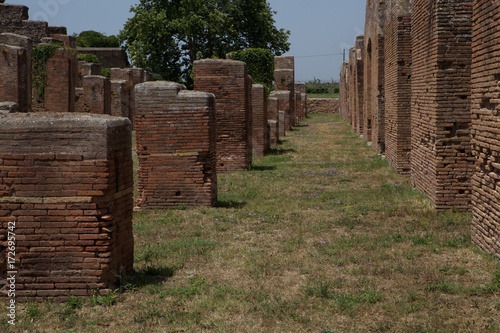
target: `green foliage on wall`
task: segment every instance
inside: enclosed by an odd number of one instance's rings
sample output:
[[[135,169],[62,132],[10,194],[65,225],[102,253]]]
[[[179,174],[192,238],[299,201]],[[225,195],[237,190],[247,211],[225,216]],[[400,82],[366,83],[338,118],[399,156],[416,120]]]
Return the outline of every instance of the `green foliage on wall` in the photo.
[[[49,44],[41,44],[33,48],[32,56],[33,66],[33,84],[35,88],[35,92],[36,96],[38,102],[43,102],[45,98],[46,74],[46,66],[48,59],[52,57],[58,49],[63,48],[63,45],[58,43],[53,43]]]
[[[274,55],[270,50],[261,48],[249,48],[249,49],[233,52],[228,55],[230,59],[242,61],[247,64],[248,73],[252,78],[254,83],[263,84],[268,94],[272,90],[274,75]]]

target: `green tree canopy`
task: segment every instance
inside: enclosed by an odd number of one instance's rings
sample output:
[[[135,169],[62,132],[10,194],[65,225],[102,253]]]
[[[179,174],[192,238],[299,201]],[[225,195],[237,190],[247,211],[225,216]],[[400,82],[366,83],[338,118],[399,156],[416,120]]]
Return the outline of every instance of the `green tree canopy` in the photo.
[[[84,31],[79,34],[75,35],[77,42],[78,47],[120,47],[120,42],[119,38],[113,35],[109,36],[99,32],[91,30],[87,31]]]
[[[289,50],[289,44],[288,39],[290,31],[275,28],[274,13],[266,0],[141,0],[139,4],[130,9],[135,15],[128,20],[119,35],[120,40],[125,46],[134,65],[162,75],[165,79],[185,83],[189,86],[191,82],[190,74],[194,60],[210,58],[225,58],[227,53],[250,48],[262,48],[269,49],[273,55],[281,55]]]

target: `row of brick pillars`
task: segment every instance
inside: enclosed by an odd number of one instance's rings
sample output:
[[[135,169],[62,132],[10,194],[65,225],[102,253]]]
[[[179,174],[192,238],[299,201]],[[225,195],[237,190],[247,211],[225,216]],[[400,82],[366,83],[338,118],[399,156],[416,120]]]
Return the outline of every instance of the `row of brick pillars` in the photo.
[[[430,2],[426,0],[402,1],[389,0],[381,1],[367,0],[365,35],[359,37],[350,53],[349,62],[343,65],[341,72],[341,113],[366,140],[371,142],[373,148],[386,156],[388,161],[399,173],[409,174],[415,187],[428,196],[438,210],[455,209],[473,211],[473,240],[486,251],[500,257],[500,227],[498,220],[500,209],[496,202],[500,195],[496,185],[500,176],[498,160],[500,153],[497,136],[498,128],[495,118],[500,109],[498,86],[499,76],[494,64],[499,55],[495,48],[500,38],[500,30],[494,22],[498,21],[499,4],[484,0]]]

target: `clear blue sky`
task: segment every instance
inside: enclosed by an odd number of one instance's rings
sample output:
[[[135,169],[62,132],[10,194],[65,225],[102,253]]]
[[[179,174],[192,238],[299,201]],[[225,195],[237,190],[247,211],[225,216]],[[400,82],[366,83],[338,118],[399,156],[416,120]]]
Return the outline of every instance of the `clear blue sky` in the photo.
[[[286,55],[292,55],[296,57],[296,81],[305,81],[319,79],[325,81],[338,80],[342,59],[342,51],[352,46],[356,35],[363,34],[366,0],[268,0],[273,10],[277,12],[275,16],[277,28],[284,28],[291,31],[290,41],[292,50]],[[131,5],[139,4],[139,0],[7,0],[6,3],[21,4],[30,7],[30,18],[38,20],[48,20],[49,24],[67,26],[69,34],[76,33],[86,30],[95,30],[110,35],[117,34],[131,15],[129,11]]]

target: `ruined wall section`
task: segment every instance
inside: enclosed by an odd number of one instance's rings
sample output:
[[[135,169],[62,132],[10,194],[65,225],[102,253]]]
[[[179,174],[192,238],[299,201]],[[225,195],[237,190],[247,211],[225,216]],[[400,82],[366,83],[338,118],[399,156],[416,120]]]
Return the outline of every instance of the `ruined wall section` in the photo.
[[[0,102],[15,102],[18,106],[18,111],[23,112],[27,112],[31,111],[32,93],[32,42],[29,38],[19,35],[8,33],[2,33],[0,36],[0,50],[3,55],[0,59]]]
[[[28,14],[29,8],[21,5],[5,4],[0,4],[0,33],[12,33],[28,37],[36,44],[41,42],[42,38],[46,37],[50,35],[49,27],[47,22],[39,21],[30,21]]]
[[[217,198],[216,158],[216,148],[217,142],[215,116],[215,100],[212,94],[184,90],[184,86],[172,82],[156,81],[140,84],[135,87],[136,95],[136,107],[137,115],[136,120],[137,152],[139,160],[138,179],[138,196],[136,204],[139,209],[157,209],[176,208],[180,205],[190,207],[215,205]]]
[[[391,165],[398,173],[405,174],[409,174],[411,169],[411,70],[412,63],[411,56],[411,17],[409,3],[408,7],[398,10],[395,8],[388,8],[388,16],[386,20],[385,33],[385,109],[385,137],[386,149],[385,151],[387,159]]]
[[[17,275],[16,294],[20,299],[27,298],[41,301],[47,297],[62,301],[71,296],[83,296],[92,295],[96,289],[104,292],[114,288],[114,283],[121,270],[131,271],[133,263],[132,211],[133,207],[133,174],[131,144],[131,127],[128,119],[105,116],[52,113],[37,114],[29,113],[16,113],[0,118],[0,226],[0,242],[6,240],[9,223],[15,224],[16,240]],[[0,246],[0,251],[5,259],[5,249]]]
[[[349,77],[348,68],[348,63],[343,62],[341,68],[339,82],[339,111],[344,119],[348,119],[349,114],[350,112],[349,108],[349,104],[350,98],[348,90],[349,87],[348,82],[348,75]],[[359,120],[362,121],[362,119]]]
[[[241,170],[247,169],[252,164],[252,114],[249,108],[251,92],[249,90],[247,68],[244,62],[232,60],[206,60],[194,61],[194,89],[214,94],[216,99],[217,139],[217,172]]]
[[[259,84],[252,84],[252,114],[253,118],[252,123],[253,128],[252,131],[252,147],[254,156],[263,156],[266,150],[267,124],[267,99],[264,86]]]
[[[500,4],[494,1],[478,0],[474,2],[472,57],[472,143],[473,153],[476,159],[476,170],[472,180],[472,239],[479,247],[500,259],[500,207],[498,203],[500,199],[500,124],[497,119],[500,112],[500,90],[499,86],[500,72],[498,65],[500,58],[500,28],[497,24],[500,20]]]
[[[372,142],[372,146],[376,151],[384,152],[385,148],[384,115],[384,42],[383,29],[385,22],[385,13],[387,1],[381,0],[367,0],[366,12],[364,40],[365,41],[363,81],[364,81],[363,126],[363,135],[367,140]]]
[[[473,171],[473,159],[471,154],[470,137],[471,116],[470,111],[470,92],[472,1],[447,0],[437,3],[427,0],[415,0],[413,6],[412,67],[412,182],[418,189],[427,194],[438,209],[453,209],[465,210],[469,208],[471,187],[470,178]]]

